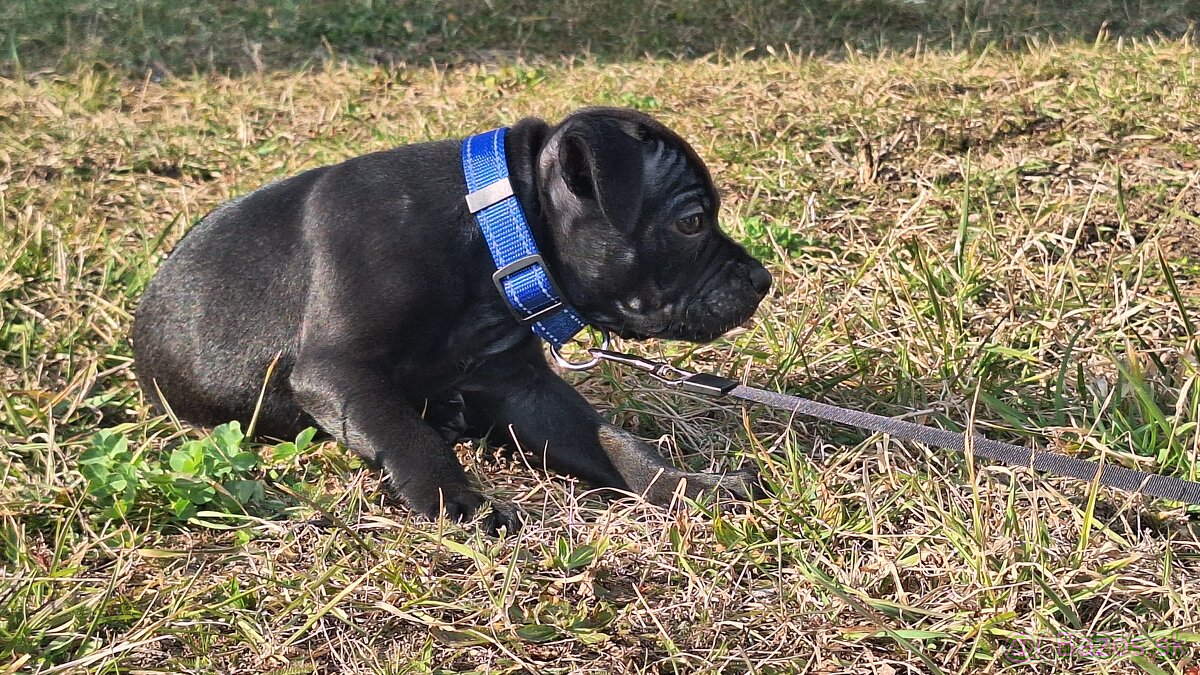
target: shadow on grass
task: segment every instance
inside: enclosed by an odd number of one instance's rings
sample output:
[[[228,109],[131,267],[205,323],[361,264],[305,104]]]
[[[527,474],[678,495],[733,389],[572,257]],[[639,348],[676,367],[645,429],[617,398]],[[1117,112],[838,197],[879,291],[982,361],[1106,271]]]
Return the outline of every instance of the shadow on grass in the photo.
[[[1032,40],[1093,40],[1102,30],[1115,37],[1178,36],[1188,31],[1200,15],[1200,2],[1167,0],[1071,2],[1059,0],[542,0],[312,0],[217,0],[202,3],[173,0],[10,0],[0,5],[0,73],[12,75],[102,62],[135,74],[237,73],[310,66],[335,57],[387,64],[484,62],[517,58],[592,56],[604,62],[642,57],[691,58],[713,53],[757,55],[786,48],[799,53],[836,54],[851,49],[874,53],[884,49],[905,50],[921,45],[936,49],[1022,48]]]

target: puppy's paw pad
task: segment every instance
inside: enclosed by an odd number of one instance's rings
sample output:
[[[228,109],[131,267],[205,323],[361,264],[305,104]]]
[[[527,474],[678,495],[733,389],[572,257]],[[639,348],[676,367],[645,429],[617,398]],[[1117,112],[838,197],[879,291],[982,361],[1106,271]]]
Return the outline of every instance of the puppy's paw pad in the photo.
[[[441,437],[449,443],[453,443],[464,435],[468,428],[465,416],[466,405],[460,392],[452,392],[445,397],[435,400],[428,401],[425,416],[427,423],[437,431]]]
[[[484,516],[480,525],[481,529],[489,535],[498,537],[515,535],[522,527],[523,521],[519,508],[509,502],[490,502],[491,510]]]

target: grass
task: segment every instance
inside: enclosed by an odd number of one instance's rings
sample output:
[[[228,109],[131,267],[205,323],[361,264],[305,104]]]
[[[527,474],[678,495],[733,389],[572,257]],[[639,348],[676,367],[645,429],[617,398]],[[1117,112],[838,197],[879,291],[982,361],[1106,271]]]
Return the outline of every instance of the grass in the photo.
[[[1194,3],[1171,0],[1094,0],[1084,3],[1019,0],[637,0],[488,0],[340,0],[268,0],[191,3],[175,0],[10,0],[0,7],[0,68],[29,72],[101,61],[108,65],[161,77],[199,72],[259,72],[350,57],[389,65],[505,61],[517,55],[551,57],[586,54],[605,61],[655,57],[696,57],[715,51],[761,57],[786,49],[799,53],[835,54],[847,49],[874,51],[920,47],[967,49],[1024,47],[1030,40],[1092,40],[1100,32],[1126,37],[1181,36],[1200,16]]]
[[[698,146],[725,192],[725,224],[770,263],[777,285],[751,327],[705,348],[666,343],[625,346],[841,404],[961,429],[968,421],[992,437],[1200,479],[1200,62],[1190,37],[984,44],[997,36],[974,24],[941,49],[845,51],[838,58],[759,53],[670,60],[634,58],[643,51],[670,54],[683,38],[648,29],[623,48],[619,21],[588,28],[590,40],[544,31],[495,38],[528,56],[485,63],[450,58],[464,37],[421,49],[408,65],[367,53],[349,13],[326,51],[354,57],[310,60],[291,19],[265,20],[261,68],[240,66],[232,35],[202,32],[239,13],[267,15],[285,5],[217,3],[211,11],[166,12],[160,3],[17,3],[10,78],[0,83],[0,672],[1195,672],[1200,641],[1200,534],[1194,512],[776,413],[669,393],[636,374],[608,368],[577,377],[578,387],[622,426],[659,441],[680,462],[707,469],[747,463],[759,467],[777,496],[735,511],[599,502],[582,486],[499,458],[485,445],[460,446],[460,458],[488,490],[522,504],[530,523],[518,537],[495,540],[447,523],[427,523],[383,501],[376,476],[331,443],[253,446],[253,459],[228,427],[214,432],[181,426],[150,411],[131,376],[128,331],[141,287],[189,224],[223,200],[305,168],[397,144],[460,135],[534,114],[553,119],[584,103],[639,106],[659,116]],[[782,32],[705,31],[711,43],[764,45],[790,29],[768,21],[783,3],[741,15]],[[1185,5],[1139,4],[1127,27],[1187,13]],[[1048,7],[1062,21],[1047,34],[1072,37],[1088,25]],[[929,21],[924,3],[878,4]],[[145,44],[164,44],[159,70],[148,70]],[[568,0],[551,25],[590,10]],[[1019,4],[956,5],[977,15]],[[188,45],[212,38],[212,65]],[[469,9],[458,20],[501,34]],[[178,509],[180,496],[203,492],[207,501]],[[86,46],[66,51],[63,28]],[[882,14],[863,11],[843,19],[872,22]],[[129,23],[130,12],[162,19]]]

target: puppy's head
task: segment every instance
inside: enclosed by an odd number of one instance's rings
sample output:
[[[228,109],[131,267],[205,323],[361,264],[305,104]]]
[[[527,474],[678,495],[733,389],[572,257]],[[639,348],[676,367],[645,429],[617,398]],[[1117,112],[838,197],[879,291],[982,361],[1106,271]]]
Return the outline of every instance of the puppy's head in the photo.
[[[589,322],[623,337],[642,338],[653,337],[706,342],[748,320],[770,287],[771,276],[762,265],[720,230],[717,220],[719,202],[710,175],[693,149],[680,137],[646,115],[624,109],[592,108],[575,112],[552,130],[537,159],[542,207],[551,232],[556,275],[569,300]]]

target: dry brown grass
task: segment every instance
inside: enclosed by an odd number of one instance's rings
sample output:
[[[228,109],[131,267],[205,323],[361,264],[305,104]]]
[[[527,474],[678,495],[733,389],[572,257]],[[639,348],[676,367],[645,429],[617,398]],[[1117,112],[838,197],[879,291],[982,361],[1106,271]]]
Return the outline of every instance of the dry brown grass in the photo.
[[[710,347],[640,344],[644,352],[832,401],[951,426],[971,418],[987,434],[1193,478],[1200,475],[1196,321],[1200,288],[1199,57],[1189,41],[1135,44],[1102,41],[1092,46],[1042,47],[1021,55],[935,53],[828,61],[790,58],[594,64],[575,61],[443,68],[342,67],[241,77],[130,81],[92,70],[0,83],[0,482],[0,669],[51,672],[1063,672],[1194,672],[1200,621],[1200,536],[1184,509],[998,467],[966,464],[960,457],[738,405],[670,394],[634,374],[605,369],[579,379],[579,387],[617,420],[697,468],[754,463],[775,487],[778,497],[725,513],[595,501],[583,487],[464,445],[461,456],[488,489],[522,504],[531,521],[518,537],[493,541],[468,528],[425,522],[381,501],[375,477],[330,443],[313,448],[294,465],[270,467],[292,486],[275,512],[178,522],[150,489],[124,521],[104,521],[75,464],[98,428],[113,428],[150,457],[201,433],[152,416],[131,378],[127,334],[137,295],[159,258],[195,219],[226,198],[311,166],[402,143],[461,135],[533,114],[553,119],[584,103],[632,104],[649,109],[694,142],[726,190],[726,226],[772,259],[777,286],[753,327]],[[1101,656],[1081,648],[1109,638],[1129,641]],[[1040,657],[1021,656],[1025,636],[1037,637]]]

